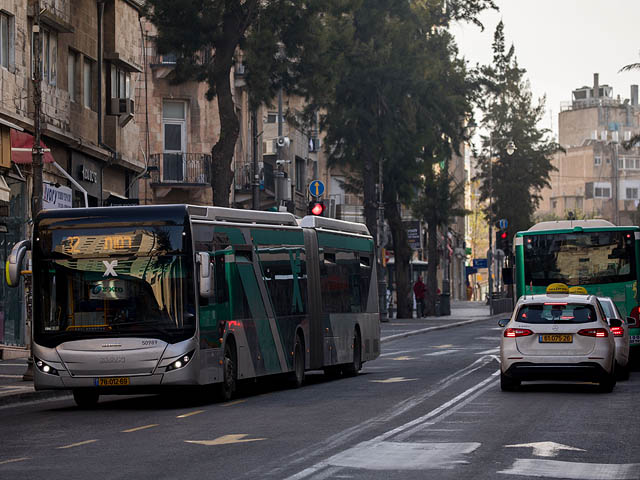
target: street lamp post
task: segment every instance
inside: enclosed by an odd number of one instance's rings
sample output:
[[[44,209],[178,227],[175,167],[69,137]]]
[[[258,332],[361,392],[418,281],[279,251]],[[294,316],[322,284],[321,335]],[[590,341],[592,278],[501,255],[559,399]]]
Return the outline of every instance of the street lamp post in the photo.
[[[515,151],[516,147],[512,140],[506,137],[494,138],[492,133],[489,137],[489,223],[489,240],[488,263],[489,300],[490,311],[490,315],[493,315],[493,261],[493,215],[492,206],[493,190],[492,171],[493,157],[494,139],[497,143],[495,145],[496,149],[503,141],[508,141],[506,150],[508,155],[512,155]]]

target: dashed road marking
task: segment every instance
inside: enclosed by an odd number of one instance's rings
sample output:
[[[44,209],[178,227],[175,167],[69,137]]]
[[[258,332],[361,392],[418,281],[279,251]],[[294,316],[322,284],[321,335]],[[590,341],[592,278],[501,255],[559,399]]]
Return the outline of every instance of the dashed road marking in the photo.
[[[418,380],[415,378],[410,379],[403,377],[393,377],[383,380],[371,380],[371,382],[378,383],[393,383],[406,382]]]
[[[231,434],[229,435],[225,435],[212,440],[185,440],[186,444],[187,443],[199,444],[208,446],[219,445],[231,444],[238,443],[245,443],[266,440],[266,438],[245,438],[249,434]]]
[[[159,424],[150,424],[148,425],[136,427],[129,429],[121,431],[121,433],[129,433],[134,432],[159,426]]]
[[[438,351],[430,353],[425,354],[422,356],[438,356],[453,353],[457,352],[457,350],[440,350],[442,351]]]
[[[397,357],[391,358],[391,360],[400,361],[414,360],[416,358],[414,357],[404,356],[401,356]]]
[[[63,446],[57,447],[57,449],[64,449],[73,448],[84,445],[90,444],[99,441],[96,439],[91,439],[93,440],[88,440],[71,444]]]
[[[225,403],[220,406],[224,407],[227,407],[237,405],[246,402],[246,400],[238,400],[226,403]]]
[[[19,462],[24,461],[29,459],[29,457],[20,457],[22,458],[7,459],[9,460],[0,461],[0,465],[6,464]]]
[[[205,412],[205,410],[199,410],[195,411],[179,415],[175,418],[186,418],[195,415]]]
[[[533,477],[556,478],[575,480],[626,480],[637,479],[640,468],[640,464],[603,464],[572,462],[553,460],[531,459],[517,459],[510,469],[496,472],[498,473]]]

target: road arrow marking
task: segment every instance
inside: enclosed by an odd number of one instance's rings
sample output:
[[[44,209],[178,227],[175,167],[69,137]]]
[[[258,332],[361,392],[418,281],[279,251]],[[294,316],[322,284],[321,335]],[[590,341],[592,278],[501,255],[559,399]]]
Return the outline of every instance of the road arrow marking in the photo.
[[[544,457],[553,457],[557,456],[560,450],[581,451],[585,451],[585,450],[568,446],[561,444],[553,442],[536,442],[534,443],[521,444],[511,445],[505,445],[505,447],[510,448],[518,448],[522,447],[529,448],[533,448],[533,455]]]
[[[405,382],[418,380],[414,378],[413,379],[409,379],[404,377],[393,377],[383,380],[371,380],[371,382],[380,383],[392,383]]]
[[[249,434],[231,434],[219,437],[213,440],[203,440],[199,441],[189,440],[185,440],[186,443],[191,443],[204,445],[208,446],[241,443],[253,442],[257,441],[266,440],[265,438],[245,439]]]

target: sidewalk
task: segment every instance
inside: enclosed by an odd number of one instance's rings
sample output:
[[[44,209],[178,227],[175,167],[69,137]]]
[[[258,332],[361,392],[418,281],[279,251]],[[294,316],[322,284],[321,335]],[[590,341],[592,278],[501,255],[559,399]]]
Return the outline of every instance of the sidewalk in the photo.
[[[420,334],[424,334],[434,330],[457,327],[467,324],[492,318],[506,318],[507,314],[494,315],[490,318],[488,306],[480,302],[473,302],[451,301],[451,316],[429,317],[406,319],[391,319],[387,322],[381,323],[381,342],[385,343],[399,338]],[[32,381],[23,381],[22,378],[28,362],[23,357],[14,359],[0,360],[0,408],[7,405],[53,398],[71,397],[70,391],[64,390],[57,390],[35,391]]]

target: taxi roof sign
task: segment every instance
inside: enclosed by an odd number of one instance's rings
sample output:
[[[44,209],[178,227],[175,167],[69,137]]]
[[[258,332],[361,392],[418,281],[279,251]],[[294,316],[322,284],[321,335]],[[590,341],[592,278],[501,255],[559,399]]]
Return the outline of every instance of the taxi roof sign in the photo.
[[[569,287],[566,284],[562,283],[552,283],[547,287],[546,292],[548,294],[563,294],[565,295],[570,293]]]
[[[584,287],[580,286],[574,286],[568,289],[570,294],[581,295],[588,295],[588,293],[586,289]]]

